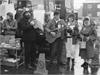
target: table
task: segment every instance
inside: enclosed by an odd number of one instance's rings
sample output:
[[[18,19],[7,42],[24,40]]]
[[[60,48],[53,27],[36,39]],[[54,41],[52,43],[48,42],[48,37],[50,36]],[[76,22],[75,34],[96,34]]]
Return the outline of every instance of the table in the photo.
[[[15,65],[17,70],[18,68],[18,67],[22,65],[23,63],[24,65],[24,62],[23,50],[22,51],[20,54],[21,55],[18,55],[18,51],[22,49],[21,48],[15,47],[4,47],[0,46],[0,49],[5,50],[3,49],[10,50],[15,50],[15,60],[19,59]],[[18,62],[22,59],[23,61],[22,62]],[[5,64],[0,64],[3,65],[7,65]]]

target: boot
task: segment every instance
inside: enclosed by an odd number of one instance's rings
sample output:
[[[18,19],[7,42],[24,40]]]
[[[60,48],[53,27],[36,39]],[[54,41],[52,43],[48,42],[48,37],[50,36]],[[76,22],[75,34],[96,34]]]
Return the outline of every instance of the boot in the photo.
[[[84,73],[87,74],[88,74],[88,64],[89,63],[85,62],[81,65],[84,69]]]
[[[71,70],[70,69],[70,58],[67,58],[67,71]]]

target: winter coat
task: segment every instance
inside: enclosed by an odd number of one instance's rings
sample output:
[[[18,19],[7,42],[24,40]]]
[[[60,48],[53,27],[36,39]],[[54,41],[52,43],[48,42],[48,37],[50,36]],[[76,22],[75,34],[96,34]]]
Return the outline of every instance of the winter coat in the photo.
[[[72,38],[72,44],[77,44],[78,40],[80,39],[79,30],[78,26],[76,25],[74,25],[76,24],[74,22],[71,24],[76,26],[72,27],[74,28],[73,29],[71,28],[65,30],[64,32],[64,36],[65,38],[67,43],[67,39],[66,38]],[[70,35],[71,36],[68,35],[69,33]]]
[[[83,55],[86,55],[86,59],[90,59],[94,57],[94,41],[96,40],[97,36],[97,34],[95,28],[91,26],[88,27],[85,28],[87,29],[82,29],[81,31],[81,35],[85,36],[84,37],[83,40],[86,41],[86,48],[85,53],[87,53]],[[86,38],[89,37],[89,39]],[[84,58],[84,57],[83,56],[83,58]]]
[[[31,41],[35,41],[37,37],[36,38],[37,33],[35,29],[30,23],[27,19],[23,18],[22,18],[19,23],[18,26],[19,24],[20,28],[23,32],[22,40],[25,41],[29,41],[27,42]]]

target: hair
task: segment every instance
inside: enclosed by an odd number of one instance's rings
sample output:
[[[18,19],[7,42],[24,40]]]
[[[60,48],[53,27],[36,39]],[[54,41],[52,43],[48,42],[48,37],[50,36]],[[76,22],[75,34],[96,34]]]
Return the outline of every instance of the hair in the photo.
[[[75,19],[75,15],[73,14],[69,14],[67,18],[67,21],[69,21],[69,18],[73,18],[73,22]]]
[[[86,16],[83,20],[83,25],[84,27],[84,23],[85,21],[89,21],[91,20],[87,17]]]
[[[23,18],[27,18],[26,13],[30,13],[31,16],[33,16],[31,12],[29,11],[25,11],[23,14]]]
[[[59,11],[55,11],[54,13],[54,17],[56,15],[60,15],[60,12]]]
[[[3,18],[4,17],[0,16],[0,20],[3,20]]]
[[[9,12],[7,14],[12,20],[13,18],[13,13]]]

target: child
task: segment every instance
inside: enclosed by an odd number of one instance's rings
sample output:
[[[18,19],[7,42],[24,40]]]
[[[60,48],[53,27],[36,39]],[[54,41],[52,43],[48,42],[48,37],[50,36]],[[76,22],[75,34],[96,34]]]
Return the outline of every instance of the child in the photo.
[[[84,64],[82,65],[87,72],[88,74],[88,68],[91,63],[91,61],[94,56],[94,42],[96,39],[97,34],[96,33],[95,28],[93,22],[92,24],[89,18],[84,18],[83,23],[83,27],[80,33],[83,41],[86,42],[86,48],[83,49],[82,47],[80,51],[80,56],[83,57],[81,58],[85,60]]]
[[[75,59],[78,55],[79,51],[78,38],[78,33],[79,33],[77,21],[74,19],[74,14],[72,14],[68,16],[67,25],[68,25],[68,29],[66,31],[66,35],[65,33],[66,37],[66,42],[65,43],[66,47],[66,51],[67,53],[66,52],[67,58],[67,70],[72,70],[73,72],[74,68],[74,61]],[[72,61],[72,66],[71,64]]]

